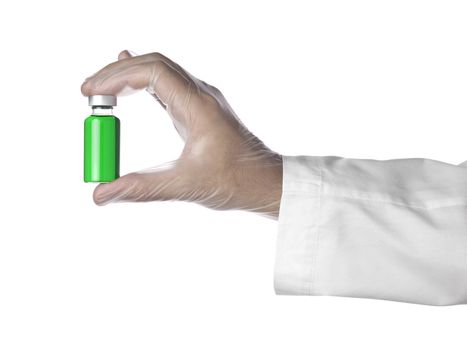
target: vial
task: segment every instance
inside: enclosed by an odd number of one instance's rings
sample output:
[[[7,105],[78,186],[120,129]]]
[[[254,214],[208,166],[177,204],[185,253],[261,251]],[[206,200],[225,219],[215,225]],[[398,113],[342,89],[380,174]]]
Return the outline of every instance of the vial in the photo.
[[[110,182],[119,177],[120,135],[120,120],[113,115],[113,106],[116,106],[116,96],[106,95],[89,96],[88,103],[92,108],[92,114],[84,120],[84,182]]]

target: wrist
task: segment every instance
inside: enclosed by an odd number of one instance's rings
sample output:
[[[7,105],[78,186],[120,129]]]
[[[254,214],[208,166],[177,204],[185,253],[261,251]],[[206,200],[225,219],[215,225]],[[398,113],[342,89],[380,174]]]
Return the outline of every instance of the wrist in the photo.
[[[282,193],[283,167],[282,156],[276,153],[268,155],[267,159],[264,159],[251,168],[243,182],[242,191],[247,199],[247,210],[275,219],[278,218]]]
[[[280,206],[282,194],[283,172],[283,165],[282,156],[278,154],[275,155],[274,165],[271,165],[270,178],[268,182],[269,186],[268,186],[267,190],[269,190],[266,196],[266,207],[265,214],[275,219],[277,219],[279,215]]]

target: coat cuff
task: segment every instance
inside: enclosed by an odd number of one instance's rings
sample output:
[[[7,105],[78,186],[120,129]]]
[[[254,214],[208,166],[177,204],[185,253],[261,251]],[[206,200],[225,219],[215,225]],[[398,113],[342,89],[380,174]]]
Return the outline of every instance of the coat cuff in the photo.
[[[316,260],[318,244],[318,222],[320,214],[322,183],[322,172],[319,157],[299,156],[283,156],[283,187],[278,222],[278,236],[276,246],[276,257],[274,273],[274,287],[276,294],[303,295],[313,295],[314,277],[316,269]]]

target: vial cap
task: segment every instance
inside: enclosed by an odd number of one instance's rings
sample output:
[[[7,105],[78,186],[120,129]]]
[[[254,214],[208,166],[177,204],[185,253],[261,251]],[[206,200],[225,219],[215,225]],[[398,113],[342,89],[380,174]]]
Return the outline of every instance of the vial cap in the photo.
[[[110,95],[94,95],[88,97],[88,105],[91,106],[115,106],[117,105],[117,101],[116,96]]]

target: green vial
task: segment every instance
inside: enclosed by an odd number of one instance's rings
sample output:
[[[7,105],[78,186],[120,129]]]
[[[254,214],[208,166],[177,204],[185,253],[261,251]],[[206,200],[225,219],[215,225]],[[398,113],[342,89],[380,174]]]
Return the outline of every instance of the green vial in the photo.
[[[120,122],[118,118],[114,116],[112,107],[116,105],[116,97],[108,95],[97,95],[89,97],[89,105],[92,106],[93,112],[84,122],[84,182],[110,182],[119,177],[119,159],[120,137]]]

